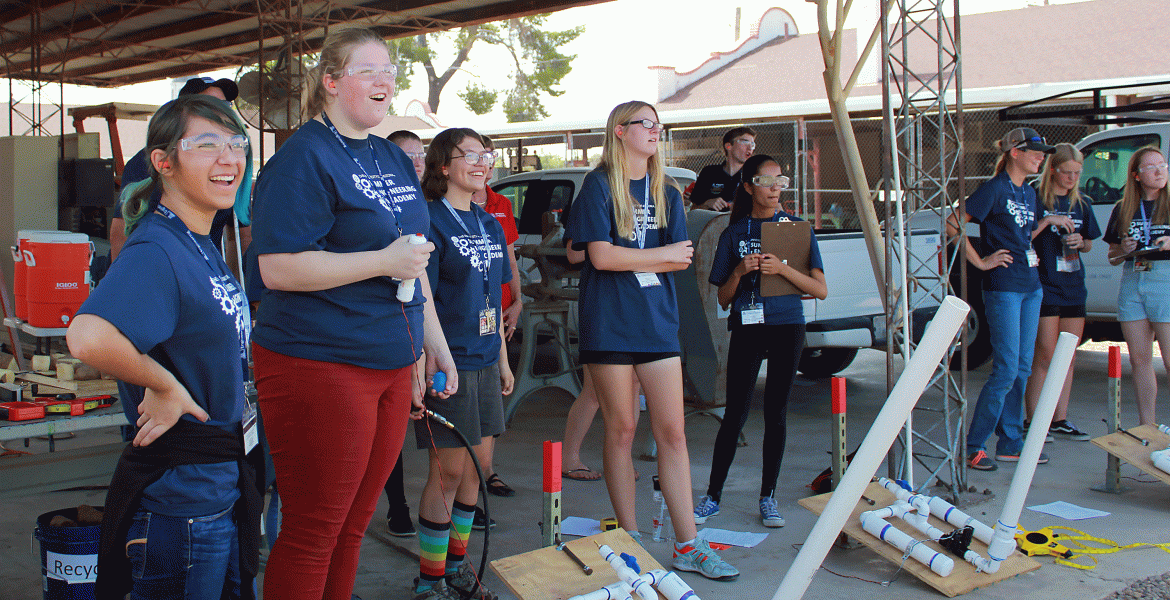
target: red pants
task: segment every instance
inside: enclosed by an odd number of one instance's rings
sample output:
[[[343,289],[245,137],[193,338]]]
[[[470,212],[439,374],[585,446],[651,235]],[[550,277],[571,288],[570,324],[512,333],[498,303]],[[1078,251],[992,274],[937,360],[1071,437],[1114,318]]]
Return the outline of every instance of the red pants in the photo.
[[[259,401],[282,502],[281,530],[265,571],[263,596],[283,600],[350,600],[357,569],[361,542],[384,486],[401,451],[409,418],[411,367],[381,370],[289,357],[255,345],[253,354]]]

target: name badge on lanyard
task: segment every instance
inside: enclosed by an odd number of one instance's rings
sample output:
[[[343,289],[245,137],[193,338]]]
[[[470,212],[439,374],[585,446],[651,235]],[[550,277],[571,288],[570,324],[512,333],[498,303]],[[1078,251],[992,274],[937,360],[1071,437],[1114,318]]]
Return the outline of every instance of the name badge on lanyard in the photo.
[[[1029,248],[1026,252],[1026,254],[1028,265],[1030,268],[1038,267],[1039,263],[1038,253],[1033,248]]]
[[[485,308],[479,312],[479,335],[483,336],[492,335],[497,332],[497,327],[496,310],[493,308]]]
[[[639,249],[644,249],[649,227],[649,189],[650,185],[649,174],[646,178],[643,197],[640,214],[636,220],[634,233]],[[657,273],[639,272],[634,272],[635,276],[641,288],[648,288],[662,285]]]
[[[746,305],[741,312],[741,324],[745,325],[758,324],[765,324],[764,307],[762,304],[756,303],[752,304]]]
[[[641,272],[634,272],[635,276],[641,288],[647,288],[662,285],[657,273]]]
[[[245,404],[242,417],[242,423],[244,442],[244,453],[248,454],[259,444],[257,422],[258,414],[254,405],[245,398]]]

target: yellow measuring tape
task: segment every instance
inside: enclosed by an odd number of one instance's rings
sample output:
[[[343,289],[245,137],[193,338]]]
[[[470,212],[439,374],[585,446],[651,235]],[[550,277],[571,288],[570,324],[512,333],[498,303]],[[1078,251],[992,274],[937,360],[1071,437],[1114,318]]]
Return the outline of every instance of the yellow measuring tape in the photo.
[[[1156,547],[1170,554],[1170,543],[1157,543],[1141,542],[1125,545],[1107,539],[1091,536],[1082,531],[1062,526],[1053,526],[1034,531],[1020,530],[1015,537],[1022,551],[1029,556],[1048,555],[1054,556],[1054,563],[1082,570],[1090,570],[1096,567],[1098,560],[1092,555],[1113,553],[1128,549],[1142,547]],[[1093,564],[1084,564],[1072,562],[1085,555]],[[1059,534],[1055,530],[1066,531],[1076,535]],[[1090,542],[1100,546],[1088,546],[1084,542]]]

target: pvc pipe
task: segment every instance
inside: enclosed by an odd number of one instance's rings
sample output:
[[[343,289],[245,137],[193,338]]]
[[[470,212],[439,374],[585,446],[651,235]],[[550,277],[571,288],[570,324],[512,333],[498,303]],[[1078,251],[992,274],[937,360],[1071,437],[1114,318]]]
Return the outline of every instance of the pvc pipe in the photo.
[[[644,579],[624,562],[608,545],[600,545],[599,553],[614,569],[622,580],[629,585],[638,596],[644,600],[659,600],[656,591],[651,587],[650,582]]]
[[[987,572],[993,573],[997,571],[1001,562],[1007,558],[1016,547],[1015,537],[1019,517],[1026,499],[1043,445],[1078,342],[1078,336],[1068,332],[1062,332],[1059,336],[1047,375],[1044,382],[1019,461],[1006,497],[1003,510],[997,523],[988,551],[991,564]]]
[[[861,523],[864,530],[881,540],[886,542],[904,553],[909,552],[910,556],[941,576],[946,577],[953,571],[954,561],[949,557],[936,551],[928,545],[895,527],[883,518],[872,513],[881,511],[870,511],[861,515]]]
[[[1151,453],[1150,457],[1156,467],[1161,470],[1167,473],[1170,473],[1170,447],[1159,451],[1155,451]]]
[[[674,572],[657,569],[647,573],[655,579],[655,586],[659,593],[666,597],[669,600],[701,600],[692,588]]]
[[[588,593],[571,597],[569,600],[623,600],[631,598],[632,587],[624,581],[619,581],[606,586],[598,590]]]
[[[958,528],[972,526],[974,530],[974,537],[988,544],[992,538],[993,529],[955,507],[945,500],[937,496],[928,496],[928,501],[930,513]],[[906,500],[915,495],[896,483],[886,478],[879,478],[878,483],[890,491],[900,500]]]
[[[846,522],[908,416],[925,389],[947,349],[951,347],[956,334],[962,326],[970,307],[959,298],[948,296],[943,301],[885,404],[875,420],[840,483],[825,507],[774,595],[772,600],[797,600],[802,598],[831,546]]]

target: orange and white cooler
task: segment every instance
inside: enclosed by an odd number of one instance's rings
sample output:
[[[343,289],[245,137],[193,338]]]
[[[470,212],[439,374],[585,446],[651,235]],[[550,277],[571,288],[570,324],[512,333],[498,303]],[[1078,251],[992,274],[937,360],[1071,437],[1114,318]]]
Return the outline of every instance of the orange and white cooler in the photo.
[[[91,291],[90,267],[93,251],[88,235],[61,231],[23,231],[18,236],[19,261],[16,268],[15,284],[17,299],[17,316],[35,327],[52,328],[66,328]],[[23,289],[26,311],[21,315],[21,295]],[[24,273],[22,287],[21,269]]]

